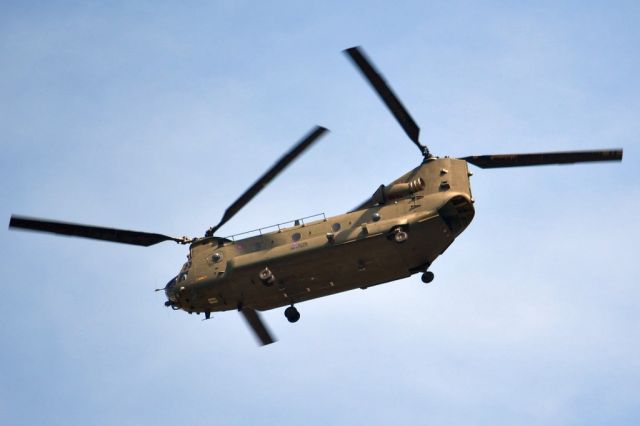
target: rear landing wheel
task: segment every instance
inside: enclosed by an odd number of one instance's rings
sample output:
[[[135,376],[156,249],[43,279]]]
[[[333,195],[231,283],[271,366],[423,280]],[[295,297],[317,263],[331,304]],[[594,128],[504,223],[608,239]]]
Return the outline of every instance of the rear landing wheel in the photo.
[[[434,276],[433,272],[429,271],[427,271],[422,274],[421,279],[423,282],[423,283],[427,284],[432,282],[434,278]]]
[[[285,316],[290,323],[294,323],[298,321],[300,318],[300,314],[298,310],[293,306],[289,306],[284,312]]]

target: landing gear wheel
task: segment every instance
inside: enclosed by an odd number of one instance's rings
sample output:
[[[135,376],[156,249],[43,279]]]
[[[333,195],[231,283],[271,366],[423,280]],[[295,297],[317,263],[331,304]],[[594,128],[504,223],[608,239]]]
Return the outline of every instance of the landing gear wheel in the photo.
[[[300,318],[300,314],[297,309],[293,306],[289,306],[284,312],[285,316],[290,323],[294,323],[298,321]]]
[[[261,272],[260,270],[259,277],[260,281],[266,286],[268,287],[272,285],[275,281],[275,277],[271,271],[270,270],[270,269],[265,267]]]
[[[434,273],[430,271],[427,271],[422,274],[421,279],[423,283],[427,284],[432,282],[434,278]]]
[[[404,243],[408,238],[408,233],[401,228],[396,228],[393,232],[393,238],[396,243]]]

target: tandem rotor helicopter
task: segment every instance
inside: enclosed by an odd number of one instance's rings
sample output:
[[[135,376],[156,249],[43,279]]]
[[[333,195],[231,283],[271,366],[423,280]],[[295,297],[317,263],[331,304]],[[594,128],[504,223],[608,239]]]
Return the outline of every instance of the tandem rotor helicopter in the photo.
[[[434,156],[419,140],[419,127],[360,47],[352,47],[344,51],[384,102],[424,158],[419,165],[387,185],[380,185],[370,198],[350,212],[333,217],[315,216],[256,230],[253,236],[242,234],[223,238],[215,234],[292,162],[328,131],[322,127],[315,127],[226,209],[221,220],[200,238],[174,237],[160,234],[101,227],[15,216],[11,217],[9,227],[143,246],[150,246],[167,240],[189,245],[188,260],[163,289],[167,298],[165,306],[190,313],[203,313],[207,320],[213,312],[236,310],[240,311],[262,345],[267,345],[275,341],[258,312],[286,306],[284,313],[289,322],[297,322],[301,316],[294,304],[308,300],[358,288],[365,288],[422,273],[422,282],[429,283],[435,278],[429,267],[469,225],[474,216],[474,201],[471,194],[469,163],[480,168],[494,168],[607,161],[622,161],[623,149],[475,156],[456,158]]]

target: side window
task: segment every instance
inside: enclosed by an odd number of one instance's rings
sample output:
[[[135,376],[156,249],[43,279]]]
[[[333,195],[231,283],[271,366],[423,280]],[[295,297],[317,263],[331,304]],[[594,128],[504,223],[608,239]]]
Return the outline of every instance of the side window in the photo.
[[[296,242],[300,240],[301,238],[301,234],[297,232],[293,234],[292,235],[292,241]]]
[[[341,228],[341,227],[340,223],[336,223],[332,224],[332,230],[335,232],[339,231]]]

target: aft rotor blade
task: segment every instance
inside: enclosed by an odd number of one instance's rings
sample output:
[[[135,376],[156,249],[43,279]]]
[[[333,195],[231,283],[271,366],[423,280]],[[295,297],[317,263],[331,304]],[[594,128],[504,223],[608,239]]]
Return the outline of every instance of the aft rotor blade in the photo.
[[[420,150],[423,155],[429,156],[428,148],[419,142],[419,137],[420,129],[404,106],[380,73],[374,67],[372,63],[366,56],[362,48],[358,46],[343,50],[358,68],[369,82],[399,123],[409,137]]]
[[[185,237],[181,238],[177,238],[155,233],[150,233],[86,225],[16,216],[11,216],[9,228],[15,228],[35,231],[52,233],[62,235],[88,238],[93,239],[142,246],[150,246],[165,241],[169,240],[184,244],[192,240]]]
[[[256,310],[249,308],[244,307],[240,310],[247,322],[249,326],[253,331],[255,335],[260,342],[262,346],[270,344],[276,341],[272,336],[265,324]]]
[[[279,174],[328,130],[320,126],[316,126],[311,132],[300,141],[282,157],[247,190],[226,210],[220,222],[208,231],[211,236],[223,225],[227,222],[250,201]]]
[[[462,157],[461,159],[482,168],[495,168],[562,164],[568,164],[586,162],[617,161],[621,161],[623,156],[623,149],[615,149],[613,150],[566,151],[562,152],[549,152],[539,153],[517,154],[486,155]]]

